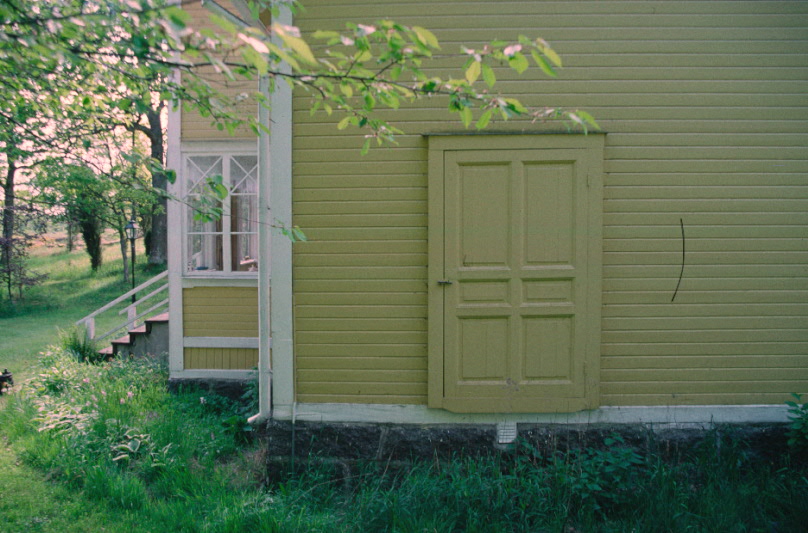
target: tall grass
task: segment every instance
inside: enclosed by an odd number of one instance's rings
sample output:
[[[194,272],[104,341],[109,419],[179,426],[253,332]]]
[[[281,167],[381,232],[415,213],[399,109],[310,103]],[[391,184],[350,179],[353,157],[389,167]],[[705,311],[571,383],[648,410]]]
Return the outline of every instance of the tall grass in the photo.
[[[150,360],[115,361],[98,365],[84,364],[58,349],[44,354],[35,376],[23,390],[11,396],[0,416],[0,426],[24,462],[115,515],[133,513],[143,531],[239,532],[244,531],[554,531],[804,531],[808,507],[808,467],[788,456],[763,461],[735,438],[714,435],[689,454],[671,460],[631,447],[615,435],[596,448],[567,451],[539,451],[524,441],[514,453],[482,458],[460,457],[445,462],[385,463],[370,462],[349,468],[344,463],[311,457],[295,465],[268,462],[260,443],[250,441],[242,431],[241,406],[225,398],[191,389],[168,395],[165,369]]]

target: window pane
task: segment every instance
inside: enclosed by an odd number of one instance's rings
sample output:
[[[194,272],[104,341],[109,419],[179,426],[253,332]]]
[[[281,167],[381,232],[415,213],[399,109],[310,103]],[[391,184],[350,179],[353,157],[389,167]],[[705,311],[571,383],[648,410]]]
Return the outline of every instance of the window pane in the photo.
[[[190,257],[187,266],[187,271],[217,271],[222,270],[222,236],[215,234],[190,234],[188,249]]]
[[[252,272],[257,271],[258,267],[257,257],[258,249],[257,234],[253,233],[249,234],[236,234],[231,236],[232,250],[232,271],[248,271]]]
[[[231,231],[243,233],[246,232],[257,232],[257,220],[258,216],[257,209],[257,196],[249,195],[237,196],[233,195],[231,199]]]
[[[187,206],[186,213],[186,226],[189,233],[198,233],[202,232],[209,233],[222,231],[222,223],[220,219],[209,221],[201,221],[196,219],[197,213],[209,210],[209,207],[205,207],[199,200],[199,196],[188,196],[186,199]]]
[[[188,173],[187,182],[187,189],[188,193],[200,193],[202,189],[202,183],[205,178],[221,175],[223,171],[222,157],[218,156],[191,156],[187,158]]]
[[[257,194],[257,156],[235,156],[231,158],[230,173],[230,177],[231,189],[234,194]]]

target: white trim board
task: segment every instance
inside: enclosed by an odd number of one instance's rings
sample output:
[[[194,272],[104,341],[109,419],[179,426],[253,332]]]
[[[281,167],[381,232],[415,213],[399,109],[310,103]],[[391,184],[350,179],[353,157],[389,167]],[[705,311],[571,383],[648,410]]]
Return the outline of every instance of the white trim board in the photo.
[[[253,378],[255,374],[253,370],[229,370],[207,369],[193,369],[191,370],[184,370],[170,373],[170,378],[179,380],[186,379],[207,379],[244,381]]]
[[[182,281],[182,288],[209,287],[247,287],[258,288],[258,278],[255,274],[249,277],[246,276],[237,278],[208,276],[209,277],[183,276]]]
[[[183,337],[183,346],[186,348],[238,348],[259,349],[259,339],[256,337]]]
[[[786,405],[722,405],[601,407],[594,410],[571,413],[543,414],[461,414],[419,405],[349,404],[324,403],[300,403],[288,408],[276,407],[273,411],[273,419],[327,422],[422,424],[494,424],[508,422],[535,424],[638,424],[680,427],[697,426],[702,427],[726,423],[781,423],[788,422]]]

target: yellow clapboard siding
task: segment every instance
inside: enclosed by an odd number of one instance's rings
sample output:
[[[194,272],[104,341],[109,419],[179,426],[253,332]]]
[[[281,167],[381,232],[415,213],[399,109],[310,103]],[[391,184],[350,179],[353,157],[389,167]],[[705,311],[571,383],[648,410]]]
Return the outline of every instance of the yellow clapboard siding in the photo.
[[[296,354],[304,358],[312,357],[325,358],[338,358],[345,357],[356,358],[375,357],[389,359],[393,369],[397,363],[392,358],[406,357],[421,358],[426,362],[426,346],[418,343],[386,344],[337,344],[325,342],[318,342],[314,344],[298,343]]]
[[[806,281],[808,209],[808,97],[808,3],[772,1],[713,2],[593,1],[572,2],[417,0],[394,4],[367,0],[311,0],[296,21],[304,31],[344,28],[345,20],[369,23],[383,17],[432,28],[444,49],[426,74],[462,76],[463,58],[451,57],[461,44],[476,46],[492,38],[512,39],[521,34],[546,37],[566,62],[554,81],[530,70],[520,77],[507,68],[495,67],[501,91],[533,105],[565,106],[590,110],[605,130],[603,312],[601,405],[628,405],[781,403],[791,390],[808,390],[807,377],[793,378],[808,352],[808,286]],[[311,98],[298,92],[294,99],[294,222],[308,231],[316,245],[294,247],[296,350],[299,359],[298,402],[426,403],[426,391],[402,393],[394,376],[399,364],[423,364],[427,345],[413,324],[426,320],[426,254],[420,252],[427,226],[427,133],[466,132],[455,116],[446,113],[446,98],[426,99],[378,114],[406,132],[391,149],[374,148],[364,157],[358,153],[366,131],[335,129],[341,115],[308,114]],[[360,383],[365,369],[385,378],[375,389],[327,383],[329,370]],[[516,120],[490,126],[496,132],[558,131],[559,125],[538,125]],[[684,274],[675,302],[670,302],[682,267],[680,218],[684,220],[687,249]]]
[[[808,359],[807,355],[740,355],[718,356],[688,356],[684,362],[680,356],[666,356],[660,355],[641,357],[602,357],[601,371],[622,369],[641,370],[647,373],[654,372],[658,369],[678,369],[682,368],[699,369],[712,369],[737,368],[750,369],[773,368],[785,370],[790,369],[805,369]]]
[[[804,368],[724,368],[679,368],[675,369],[657,368],[650,372],[646,369],[602,369],[601,378],[608,382],[625,382],[630,383],[647,381],[651,379],[660,383],[669,381],[694,383],[701,382],[737,382],[739,387],[743,387],[746,382],[793,380],[808,380],[808,369]]]
[[[312,215],[295,215],[295,222],[303,227],[310,228],[318,228],[322,227],[329,228],[341,227],[358,228],[375,227],[379,228],[402,227],[420,227],[425,228],[427,216],[425,212],[411,214],[399,214],[395,213],[385,214],[370,214]]]
[[[624,317],[604,318],[602,326],[604,331],[624,331],[629,328],[634,331],[653,330],[658,331],[665,330],[688,331],[699,329],[743,330],[752,329],[793,329],[808,328],[808,316],[740,317],[714,317],[683,317],[679,318],[661,317],[628,318]]]
[[[297,305],[377,305],[381,306],[388,305],[426,305],[426,291],[419,293],[401,293],[393,295],[386,293],[328,293],[300,294],[296,296],[296,301]]]
[[[296,309],[296,318],[308,318],[410,318],[417,317],[426,320],[426,307],[416,305],[391,305],[383,306],[361,305],[299,305]]]
[[[396,280],[400,279],[415,280],[425,280],[426,268],[421,266],[376,267],[364,266],[334,266],[312,267],[298,267],[295,271],[297,280],[340,280],[353,281],[385,279]]]
[[[652,342],[605,342],[602,346],[601,353],[603,357],[624,357],[628,358],[643,357],[653,354],[657,356],[674,356],[682,358],[681,365],[687,364],[684,357],[707,355],[725,356],[762,354],[767,355],[803,355],[808,352],[808,341],[759,341],[743,342],[736,339],[731,339],[727,341],[699,342],[685,342],[681,336],[678,341],[664,343],[656,340]]]
[[[719,394],[715,393],[698,394],[694,393],[648,394],[601,394],[602,404],[608,406],[629,406],[633,405],[656,406],[681,405],[748,405],[771,404],[781,404],[785,401],[791,399],[790,393],[779,392],[765,393],[744,391],[740,392]]]
[[[378,201],[368,202],[354,200],[350,201],[295,202],[300,215],[320,214],[335,215],[378,214],[392,213],[397,214],[417,214],[424,213],[426,209],[426,200],[418,200]]]
[[[384,201],[411,200],[426,201],[426,189],[421,187],[401,187],[395,188],[388,186],[387,187],[371,188],[365,188],[361,190],[351,189],[305,189],[299,190],[296,194],[296,200],[300,202],[325,201],[351,201],[360,195],[367,200]]]
[[[707,239],[692,236],[686,239],[686,246],[688,251],[694,253],[706,252],[713,253],[757,251],[805,251],[805,245],[804,238],[781,239],[775,238],[717,238]],[[604,243],[604,252],[609,253],[642,252],[665,252],[676,251],[681,252],[682,244],[681,239],[629,239],[606,239]],[[691,234],[696,233],[692,229]]]
[[[330,241],[334,242],[341,241],[370,240],[385,240],[392,241],[411,240],[426,241],[427,237],[427,232],[426,228],[420,227],[403,227],[391,227],[351,228],[347,227],[313,228],[305,232],[310,242],[323,241]]]
[[[318,241],[314,240],[306,243],[305,248],[301,250],[301,255],[330,254],[396,254],[417,253],[426,252],[426,240],[381,240],[377,241],[365,240],[343,241]]]
[[[808,198],[808,191],[805,187],[772,185],[768,186],[749,186],[745,187],[729,185],[691,186],[678,185],[674,186],[647,185],[643,186],[612,186],[608,188],[606,200],[619,199],[634,200],[671,199],[699,199],[704,200],[711,199],[715,200],[748,199],[777,199],[784,198],[799,199]]]
[[[687,280],[689,290],[764,290],[771,289],[780,290],[787,289],[792,290],[797,289],[804,290],[808,289],[808,279],[797,279],[786,277],[767,276],[763,277],[725,277],[717,278],[713,277],[699,278],[694,277],[691,272]],[[630,291],[666,290],[670,288],[670,278],[621,278],[609,280],[604,286],[604,290],[609,292]]]
[[[691,343],[740,342],[808,342],[808,329],[804,328],[792,329],[781,328],[761,329],[708,329],[710,320],[705,320],[707,328],[696,330],[608,330],[603,332],[602,343],[618,342],[629,343],[633,342],[652,343],[667,343],[680,342],[685,338]]]
[[[197,369],[214,369],[237,370],[250,369],[258,365],[258,349],[212,348],[185,348],[184,353],[184,368],[188,370]]]
[[[346,396],[353,395],[360,398],[366,395],[393,395],[426,396],[426,380],[422,383],[370,382],[354,382],[350,383],[328,381],[316,382],[310,382],[298,380],[298,393],[302,396],[309,394],[326,394]]]
[[[427,379],[426,369],[414,370],[407,369],[377,370],[371,366],[367,366],[358,374],[355,369],[336,369],[332,368],[320,369],[313,369],[299,368],[297,372],[298,379],[302,382],[327,382],[337,384],[342,383],[346,384],[361,383],[375,384],[380,382],[397,383],[402,385],[423,383]],[[383,361],[379,362],[384,365]]]
[[[679,381],[669,382],[655,379],[647,382],[602,382],[602,394],[607,395],[614,394],[619,391],[624,394],[670,394],[674,395],[685,394],[736,394],[740,395],[746,393],[782,393],[787,394],[796,390],[802,390],[805,386],[805,380],[796,379],[792,380],[781,379],[769,381],[749,381],[741,382],[729,381],[725,382],[717,381]]]
[[[683,317],[741,316],[763,317],[768,316],[808,316],[808,303],[785,303],[781,302],[771,303],[757,303],[753,306],[743,303],[730,303],[684,304],[679,302],[673,307],[668,301],[655,304],[614,304],[605,309],[603,314],[604,318],[615,317],[646,317],[650,316]]]
[[[369,344],[416,344],[426,341],[426,330],[420,331],[358,331],[297,331],[297,341],[302,344],[311,343],[356,344],[356,345]]]
[[[426,283],[422,280],[391,280],[387,279],[379,280],[367,280],[325,280],[297,281],[296,286],[298,293],[311,292],[385,292],[393,293],[400,292],[425,292],[427,288]]]
[[[585,1],[573,2],[557,0],[542,2],[542,16],[550,16],[561,14],[612,16],[623,14],[640,15],[695,14],[702,15],[731,13],[739,17],[745,15],[758,16],[762,11],[761,5],[766,4],[765,12],[788,14],[805,14],[808,10],[805,5],[799,2],[754,0],[734,1],[731,8],[720,2],[694,2],[618,1]],[[499,0],[494,3],[482,0],[451,0],[430,3],[429,16],[457,16],[459,6],[481,15],[498,15],[535,13],[536,9],[528,0]],[[339,20],[346,17],[346,9],[361,8],[361,15],[368,17],[392,17],[390,6],[371,0],[333,0],[321,4],[316,11],[311,13],[312,20],[325,22]],[[423,16],[423,4],[411,1],[397,4],[395,14],[403,16]]]
[[[371,267],[376,266],[425,266],[427,263],[427,258],[425,253],[389,253],[385,255],[361,254],[325,254],[299,253],[295,258],[296,264],[300,266],[367,266]]]
[[[383,367],[391,371],[410,370],[427,371],[426,357],[394,357],[390,356],[352,357],[339,357],[335,356],[321,357],[307,357],[299,356],[296,361],[298,369],[313,369],[319,371],[326,371],[330,369],[339,369],[343,371],[371,369],[378,367]]]
[[[309,394],[297,392],[298,401],[306,403],[340,403],[379,404],[412,405],[421,405],[426,404],[426,393],[410,395],[402,395],[385,393],[377,394],[368,394],[364,392],[356,395],[348,394]]]
[[[183,289],[183,322],[184,337],[258,337],[258,294],[256,288],[242,287],[197,287]]]
[[[396,317],[394,318],[374,318],[362,319],[348,318],[344,319],[332,318],[316,318],[310,319],[300,318],[296,319],[296,326],[299,331],[319,331],[323,332],[336,331],[347,331],[360,332],[383,331],[389,332],[398,331],[426,331],[426,320],[415,318],[410,319],[406,318]]]

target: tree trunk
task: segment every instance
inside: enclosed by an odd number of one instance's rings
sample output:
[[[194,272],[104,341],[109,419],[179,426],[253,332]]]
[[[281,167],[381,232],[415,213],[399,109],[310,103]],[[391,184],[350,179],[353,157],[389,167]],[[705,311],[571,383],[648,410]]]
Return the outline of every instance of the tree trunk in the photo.
[[[124,282],[129,282],[131,278],[130,278],[128,253],[127,248],[128,240],[126,236],[125,232],[119,230],[119,240],[123,265],[123,274]]]
[[[66,249],[68,253],[72,252],[74,249],[74,242],[75,236],[74,227],[74,223],[72,219],[68,218],[66,225],[67,236],[66,239]]]
[[[150,265],[161,265],[167,263],[167,201],[165,195],[162,195],[152,210],[151,217],[151,227],[147,239],[148,261]],[[162,105],[155,109],[151,109],[147,114],[149,125],[150,157],[163,166],[165,157],[163,140]],[[167,181],[165,173],[152,171],[152,186],[159,191],[167,192]]]
[[[2,239],[0,242],[0,247],[3,251],[0,255],[0,271],[6,272],[7,290],[10,301],[13,298],[12,289],[13,284],[11,271],[12,267],[13,242],[15,225],[15,177],[17,169],[15,160],[7,153],[7,159],[8,167],[3,185],[4,199],[4,205],[2,221]]]
[[[84,213],[79,219],[79,224],[84,242],[85,242],[87,252],[90,256],[91,260],[91,268],[95,273],[102,264],[103,259],[102,236],[103,229],[99,219],[91,213]]]

